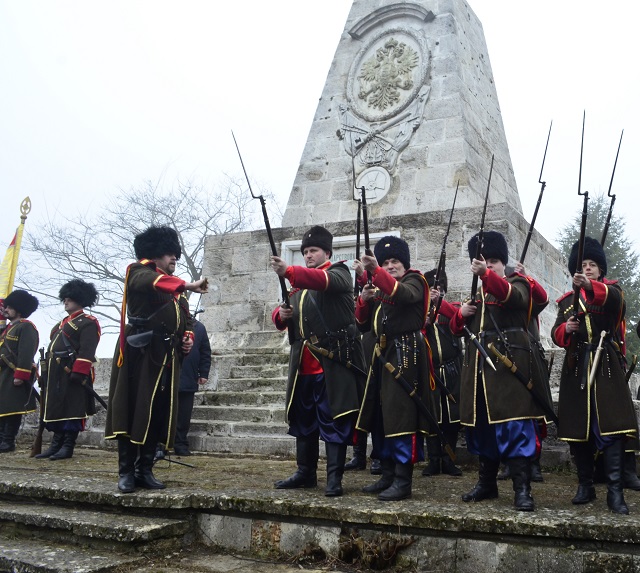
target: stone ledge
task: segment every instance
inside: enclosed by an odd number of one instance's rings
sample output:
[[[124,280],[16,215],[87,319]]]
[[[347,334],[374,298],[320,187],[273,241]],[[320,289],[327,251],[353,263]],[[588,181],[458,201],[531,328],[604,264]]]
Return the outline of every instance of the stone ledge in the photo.
[[[111,571],[116,567],[132,566],[137,563],[142,564],[147,561],[144,557],[129,555],[119,555],[111,551],[102,552],[95,549],[86,549],[54,543],[44,544],[40,541],[21,539],[2,539],[2,551],[0,555],[0,571],[18,571],[22,573],[99,573]]]
[[[38,505],[31,503],[25,503],[0,501],[0,521],[9,521],[35,527],[69,531],[75,536],[116,541],[122,543],[131,543],[146,542],[166,537],[173,537],[185,534],[189,530],[190,524],[185,520],[101,512],[94,509],[88,510],[50,505]]]

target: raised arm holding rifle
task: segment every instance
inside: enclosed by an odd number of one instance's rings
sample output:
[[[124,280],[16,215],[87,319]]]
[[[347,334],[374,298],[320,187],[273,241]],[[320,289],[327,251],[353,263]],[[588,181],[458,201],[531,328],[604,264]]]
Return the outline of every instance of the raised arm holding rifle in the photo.
[[[353,285],[348,267],[343,262],[331,263],[333,235],[324,227],[314,226],[303,235],[300,249],[305,265],[288,265],[282,258],[271,256],[271,269],[282,279],[286,278],[293,287],[290,297],[291,304],[289,308],[281,306],[273,310],[272,319],[277,329],[289,328],[292,339],[286,401],[286,418],[289,425],[289,434],[296,438],[296,455],[297,469],[292,476],[275,482],[276,489],[314,488],[317,484],[317,468],[319,453],[319,438],[325,442],[327,461],[327,484],[325,495],[331,497],[343,495],[342,481],[347,445],[351,444],[356,414],[360,405],[360,387],[363,382],[364,358],[354,316]]]
[[[573,284],[578,293],[579,312],[575,313],[573,300],[575,291],[569,291],[558,300],[558,315],[552,331],[552,338],[557,345],[567,350],[561,373],[558,414],[561,421],[558,437],[571,443],[578,472],[578,491],[571,502],[585,505],[596,498],[593,484],[594,452],[602,450],[607,481],[607,506],[615,513],[628,514],[628,508],[624,500],[622,479],[625,436],[635,436],[637,430],[634,410],[625,376],[623,351],[624,343],[622,324],[625,316],[624,294],[616,281],[605,279],[608,265],[604,251],[598,240],[586,236],[583,251],[582,270],[573,274]],[[577,265],[579,245],[574,243],[569,260],[569,269],[574,270]],[[594,362],[602,331],[606,333],[598,363]]]
[[[578,489],[571,503],[583,505],[594,500],[596,496],[593,480],[595,451],[602,451],[607,482],[607,505],[613,513],[629,514],[623,495],[623,472],[626,435],[637,437],[637,423],[625,375],[624,338],[624,320],[626,307],[623,293],[617,281],[606,279],[607,261],[601,242],[586,235],[586,225],[588,193],[581,193],[582,145],[581,149],[578,194],[584,198],[579,240],[572,246],[568,267],[572,276],[573,290],[566,293],[557,301],[558,313],[551,335],[555,343],[566,350],[561,375],[558,414],[561,421],[558,438],[571,442],[578,475]],[[584,120],[583,116],[582,142],[584,141]],[[597,354],[597,347],[602,346],[603,350]]]
[[[376,339],[375,349],[357,428],[371,433],[373,447],[372,458],[381,459],[382,473],[380,480],[365,487],[364,492],[378,494],[378,499],[385,501],[402,500],[412,495],[413,465],[424,459],[423,436],[437,433],[438,408],[433,390],[429,355],[422,331],[429,307],[429,289],[421,272],[411,269],[409,245],[405,241],[393,235],[380,238],[374,249],[375,256],[365,254],[361,259],[373,284],[364,287],[356,306],[356,318],[362,332],[370,331]]]
[[[544,399],[543,383],[544,379],[539,363],[533,359],[530,351],[532,340],[528,328],[531,299],[531,288],[527,279],[519,275],[505,276],[505,270],[509,257],[507,244],[503,234],[489,230],[484,233],[481,253],[477,252],[479,235],[472,237],[468,244],[472,272],[482,283],[477,304],[469,328],[476,333],[487,348],[493,345],[510,358],[525,379],[531,382],[531,389],[520,383],[513,373],[500,362],[496,371],[482,367],[482,359],[475,347],[467,345],[461,380],[460,411],[462,425],[467,427],[467,444],[470,452],[479,456],[479,480],[474,488],[462,496],[464,502],[475,502],[498,497],[498,492],[496,479],[500,462],[505,462],[509,468],[515,494],[514,507],[521,511],[533,511],[534,503],[531,494],[531,462],[537,451],[537,420],[545,419],[545,411],[536,398]],[[454,334],[462,334],[466,318],[464,306],[451,320],[451,329]]]

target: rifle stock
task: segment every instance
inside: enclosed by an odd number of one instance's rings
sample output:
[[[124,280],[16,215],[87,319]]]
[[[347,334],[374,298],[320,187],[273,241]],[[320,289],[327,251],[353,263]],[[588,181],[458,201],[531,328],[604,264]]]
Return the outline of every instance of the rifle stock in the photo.
[[[249,178],[245,168],[239,148],[234,134],[232,130],[232,135],[242,167],[252,198],[259,199],[261,206],[265,227],[267,232],[271,250],[273,256],[278,256],[278,254],[275,243],[266,208],[266,202],[263,195],[255,195],[252,190]],[[286,308],[290,308],[289,294],[285,282],[284,278],[279,276],[279,281],[283,303]],[[290,319],[287,323],[287,331],[290,344],[295,341],[295,337],[293,327],[293,323]]]

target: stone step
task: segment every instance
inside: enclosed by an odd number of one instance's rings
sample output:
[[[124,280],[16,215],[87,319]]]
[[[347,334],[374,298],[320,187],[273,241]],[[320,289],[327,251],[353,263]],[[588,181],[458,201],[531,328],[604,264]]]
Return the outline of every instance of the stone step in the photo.
[[[189,434],[190,449],[194,451],[240,454],[258,454],[268,456],[283,456],[289,458],[295,458],[296,443],[293,437],[284,433],[269,435],[260,434],[250,435],[211,435],[197,432]]]
[[[230,421],[263,423],[276,422],[284,423],[285,417],[284,403],[270,406],[221,405],[207,405],[194,407],[192,418],[192,425],[196,420],[201,421]]]
[[[121,567],[129,569],[139,563],[141,567],[147,562],[147,558],[139,555],[127,554],[120,555],[112,551],[103,551],[93,548],[85,548],[62,544],[54,542],[50,543],[35,539],[13,538],[0,538],[0,571],[27,573],[101,573],[112,572]]]
[[[255,390],[264,391],[286,391],[287,380],[283,376],[269,377],[254,376],[256,377],[238,378],[226,378],[218,380],[217,384],[216,391],[251,391]]]
[[[255,365],[259,366],[270,365],[288,366],[289,358],[289,354],[275,353],[270,354],[268,353],[246,353],[240,357],[240,361],[236,355],[236,363],[240,365],[244,365],[248,366]]]
[[[27,502],[16,502],[0,501],[0,523],[10,522],[26,527],[30,530],[37,529],[40,534],[58,539],[61,537],[70,539],[79,544],[88,539],[114,542],[126,549],[125,545],[139,545],[162,539],[179,537],[188,532],[190,526],[187,520],[100,511],[93,508],[86,510],[62,506],[49,505]]]
[[[286,435],[288,427],[284,422],[262,422],[242,421],[232,420],[228,421],[212,420],[191,420],[190,435],[200,432],[202,434],[217,436],[238,437],[252,437],[256,438],[282,435]]]
[[[244,405],[252,405],[256,406],[271,405],[279,405],[284,408],[286,393],[283,391],[224,391],[197,393],[195,397],[194,416],[197,408],[201,406]]]
[[[231,368],[229,377],[233,379],[273,378],[283,378],[287,376],[288,369],[287,365],[259,365],[236,365]]]

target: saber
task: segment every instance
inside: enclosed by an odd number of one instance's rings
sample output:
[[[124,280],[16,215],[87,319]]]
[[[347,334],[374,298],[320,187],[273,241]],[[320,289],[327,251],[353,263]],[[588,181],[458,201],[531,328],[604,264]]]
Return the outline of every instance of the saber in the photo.
[[[600,339],[596,350],[591,369],[589,377],[589,389],[591,388],[595,381],[597,374],[597,369],[599,365],[601,359],[602,351],[604,350],[603,345],[606,334],[607,336],[607,331],[603,330],[600,334]]]
[[[466,324],[463,327],[465,332],[478,351],[484,359],[494,371],[497,371],[496,367],[486,351],[476,336],[469,328]]]
[[[89,394],[95,398],[104,408],[106,411],[108,408],[107,403],[102,399],[92,386],[87,385],[87,376],[85,375],[81,384]],[[64,366],[64,370],[67,374],[71,374],[72,370],[68,366]],[[59,365],[60,363],[60,358],[55,358]]]
[[[378,359],[383,366],[394,378],[407,393],[415,403],[418,409],[430,422],[435,429],[442,445],[452,461],[455,461],[456,457],[453,451],[433,414],[422,401],[416,392],[416,388],[401,375],[393,365],[383,358],[379,345],[375,345],[375,353]]]
[[[366,378],[368,374],[351,362],[345,362],[339,359],[335,354],[335,353],[324,348],[316,346],[307,340],[305,343],[310,350],[319,354],[334,362],[343,366],[348,369],[350,369]]]
[[[515,377],[520,382],[521,382],[530,393],[534,401],[545,413],[545,417],[555,423],[556,426],[559,426],[559,421],[557,416],[553,410],[547,402],[540,399],[533,391],[533,382],[527,378],[507,356],[499,352],[495,347],[493,343],[489,343],[488,347],[505,366]]]

